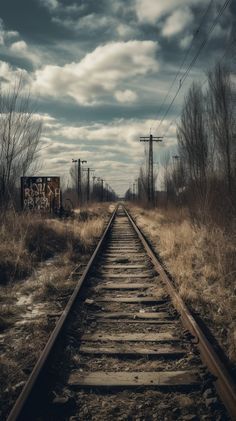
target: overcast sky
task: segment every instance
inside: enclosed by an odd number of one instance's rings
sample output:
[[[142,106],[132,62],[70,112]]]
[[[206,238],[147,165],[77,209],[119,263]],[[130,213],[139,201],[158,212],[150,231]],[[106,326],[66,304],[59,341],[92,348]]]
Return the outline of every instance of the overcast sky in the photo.
[[[44,129],[42,139],[42,165],[41,174],[60,175],[67,184],[72,159],[82,158],[87,160],[90,167],[96,169],[95,175],[103,177],[121,195],[136,177],[144,156],[144,145],[139,142],[139,136],[148,136],[151,130],[154,136],[164,136],[163,143],[155,145],[155,162],[161,162],[166,152],[174,153],[176,145],[176,119],[179,115],[186,91],[192,80],[204,82],[207,70],[218,60],[229,57],[223,54],[230,50],[231,31],[236,7],[230,4],[218,21],[206,45],[183,85],[172,107],[164,120],[160,123],[180,83],[181,74],[177,79],[164,106],[160,107],[181,63],[188,53],[183,73],[188,66],[209,30],[225,0],[213,0],[206,13],[210,0],[0,0],[0,78],[2,87],[12,83],[19,73],[23,72],[25,83],[30,87],[32,97],[37,99],[37,110],[44,121]],[[196,34],[201,21],[201,30]]]

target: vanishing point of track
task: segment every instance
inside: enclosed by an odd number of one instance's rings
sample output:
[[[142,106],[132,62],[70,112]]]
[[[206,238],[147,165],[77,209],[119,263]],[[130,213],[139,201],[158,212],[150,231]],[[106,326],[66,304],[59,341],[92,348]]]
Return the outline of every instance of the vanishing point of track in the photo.
[[[20,420],[126,420],[160,420],[179,419],[183,420],[206,419],[229,419],[224,408],[215,396],[215,388],[232,420],[236,415],[236,398],[235,385],[227,368],[220,359],[210,342],[188,310],[174,288],[172,283],[142,234],[125,208],[119,206],[114,212],[102,237],[46,345],[42,354],[9,416],[7,421]]]

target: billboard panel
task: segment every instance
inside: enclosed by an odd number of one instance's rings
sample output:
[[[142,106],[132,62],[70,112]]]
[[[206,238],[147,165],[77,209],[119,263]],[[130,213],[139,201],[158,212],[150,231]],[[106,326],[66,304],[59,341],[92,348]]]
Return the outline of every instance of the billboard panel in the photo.
[[[22,209],[25,210],[35,210],[51,212],[57,211],[61,205],[60,182],[60,177],[41,176],[43,177],[21,177],[21,187]]]

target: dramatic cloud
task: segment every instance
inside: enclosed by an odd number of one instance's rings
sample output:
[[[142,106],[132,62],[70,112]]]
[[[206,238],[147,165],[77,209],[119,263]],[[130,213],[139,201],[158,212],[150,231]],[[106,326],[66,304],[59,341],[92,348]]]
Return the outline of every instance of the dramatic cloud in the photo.
[[[20,78],[22,79],[23,83],[29,86],[29,77],[28,72],[24,70],[19,68],[13,69],[8,63],[1,61],[0,62],[0,79],[1,87],[5,88],[9,88],[9,86],[14,86],[16,81]]]
[[[12,31],[6,30],[5,26],[2,19],[0,17],[0,45],[4,46],[7,43],[20,35],[19,34],[17,31]]]
[[[183,49],[188,48],[191,43],[193,39],[193,35],[191,34],[189,35],[187,35],[182,38],[179,43],[180,47]]]
[[[205,2],[205,0],[172,0],[158,1],[154,2],[153,0],[136,0],[136,11],[138,18],[141,22],[145,22],[149,23],[154,24],[163,17],[185,6],[189,6],[193,4],[197,4]]]
[[[10,50],[16,53],[22,53],[24,54],[27,50],[27,44],[23,41],[16,41],[18,42],[14,42],[10,47]]]
[[[19,57],[24,58],[31,62],[33,64],[37,64],[40,62],[39,57],[39,56],[32,51],[31,50],[28,46],[26,42],[22,40],[14,42],[10,46],[9,51]]]
[[[190,14],[193,7],[203,7],[203,11],[209,4],[205,0],[165,0],[161,1],[145,0],[135,0],[135,10],[139,21],[145,23],[154,24],[159,21],[163,18],[168,16],[172,18],[175,25],[179,23],[180,26],[182,20],[186,21],[186,17],[185,14]],[[222,0],[215,0],[213,4],[216,8],[218,4],[222,6]],[[179,12],[184,11],[184,16],[179,15],[175,15],[175,12]],[[178,17],[180,18],[178,23]]]
[[[115,98],[116,98],[118,102],[123,103],[135,102],[137,99],[138,98],[136,93],[132,91],[127,89],[128,90],[123,91],[119,91],[115,92]]]
[[[58,8],[59,6],[59,1],[57,0],[39,0],[39,3],[43,6],[50,9],[50,10],[54,10]]]
[[[139,142],[139,136],[149,135],[150,131],[155,135],[164,137],[163,142],[155,145],[155,162],[163,163],[167,152],[172,156],[176,147],[176,127],[186,92],[192,81],[205,81],[207,72],[217,60],[231,60],[232,54],[230,33],[233,27],[235,11],[232,2],[218,19],[217,24],[178,92],[181,78],[196,54],[198,47],[207,35],[223,4],[221,0],[121,0],[81,1],[69,0],[1,0],[0,39],[0,82],[2,90],[9,89],[19,77],[23,78],[26,91],[30,90],[37,112],[34,119],[42,119],[44,128],[41,143],[42,174],[52,174],[62,176],[68,181],[72,158],[85,158],[90,167],[96,169],[96,175],[103,177],[122,195],[137,176],[140,167],[145,161],[144,145]],[[184,64],[180,74],[176,76],[184,59]],[[202,21],[201,30],[196,32]]]
[[[170,37],[179,33],[183,31],[193,20],[193,16],[189,8],[183,8],[177,10],[170,15],[167,19],[162,29],[162,34],[165,36]]]
[[[112,43],[98,47],[92,52],[86,55],[80,62],[67,64],[63,67],[50,65],[46,66],[42,69],[36,71],[33,89],[43,95],[60,96],[69,96],[76,100],[76,102],[86,105],[90,105],[103,102],[106,95],[113,95],[121,102],[128,100],[134,101],[136,95],[129,90],[123,92],[115,92],[122,84],[130,79],[153,72],[158,71],[159,66],[155,56],[158,46],[156,42],[150,41],[130,41],[124,42]]]
[[[44,144],[41,154],[43,165],[41,173],[45,173],[45,168],[49,165],[53,174],[60,174],[67,178],[69,173],[72,158],[76,158],[78,154],[78,144],[79,150],[80,158],[88,160],[91,167],[96,169],[96,173],[107,179],[112,177],[111,184],[121,195],[128,186],[130,181],[129,177],[131,171],[137,175],[138,169],[138,164],[142,163],[143,153],[143,144],[138,140],[141,135],[148,135],[150,126],[154,127],[159,122],[155,120],[121,119],[105,124],[97,123],[86,125],[69,126],[65,125],[48,115],[43,115],[44,127]],[[169,121],[164,121],[163,125],[166,135],[163,144],[159,144],[155,145],[155,152],[159,157],[159,161],[162,154],[162,149],[166,150],[175,144],[175,136],[174,127],[170,125]],[[63,170],[61,166],[61,160],[64,160]],[[37,118],[41,117],[37,114]],[[109,175],[107,170],[109,167]]]

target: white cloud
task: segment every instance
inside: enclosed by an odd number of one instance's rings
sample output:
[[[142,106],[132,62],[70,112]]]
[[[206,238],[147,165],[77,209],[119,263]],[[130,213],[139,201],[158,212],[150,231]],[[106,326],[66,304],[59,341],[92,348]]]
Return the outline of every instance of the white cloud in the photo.
[[[24,54],[27,49],[27,45],[24,41],[20,40],[22,41],[17,41],[13,43],[10,47],[10,50],[17,53],[22,53]]]
[[[51,127],[54,128],[59,124],[54,117],[53,117],[46,113],[42,114],[43,113],[34,113],[33,116],[34,119],[38,121],[39,120],[43,122],[44,123],[44,127],[51,128]]]
[[[190,7],[194,5],[202,5],[200,4],[206,5],[206,0],[155,0],[157,1],[149,0],[136,0],[135,4],[135,8],[137,16],[139,21],[154,24],[161,19],[161,18],[173,13],[175,11],[184,7]],[[219,2],[221,0],[216,0]]]
[[[17,31],[5,31],[5,37],[9,39],[19,37],[19,32]]]
[[[59,3],[58,0],[39,0],[39,3],[43,6],[49,9],[53,10],[58,8],[59,7]]]
[[[215,27],[213,32],[212,35],[213,38],[222,38],[220,39],[227,37],[231,31],[231,29],[230,24],[228,27],[224,28],[223,29],[221,25],[220,24],[219,22]]]
[[[149,0],[136,0],[135,6],[137,15],[139,20],[143,22],[154,24],[163,16],[168,15],[166,14],[170,13],[178,7],[183,5],[187,3],[187,1],[185,0],[178,0],[180,1],[172,0],[157,1]]]
[[[28,75],[27,71],[19,68],[14,69],[7,63],[3,61],[0,61],[0,72],[1,86],[8,88],[10,86],[14,86],[16,81],[21,77],[23,82],[23,83],[28,84],[30,81],[29,75]]]
[[[38,64],[39,62],[39,56],[32,51],[31,50],[28,46],[26,42],[22,40],[20,40],[11,44],[9,51],[15,55],[15,56],[22,57],[30,61],[34,64]]]
[[[12,38],[18,37],[19,35],[20,34],[16,31],[9,31],[5,29],[4,23],[2,19],[0,17],[0,45],[4,46],[6,42],[7,41]]]
[[[81,12],[85,10],[87,5],[85,4],[87,3],[79,5],[75,2],[71,4],[67,5],[64,3],[58,0],[38,0],[39,4],[44,7],[53,15],[56,13],[61,12],[65,15],[69,15],[74,13],[77,12]],[[63,25],[63,19],[61,22]]]
[[[118,35],[121,39],[127,39],[135,38],[137,35],[138,31],[137,27],[135,28],[132,26],[122,23],[117,23],[116,30],[116,31]]]
[[[24,40],[19,39],[17,40],[13,40],[20,37],[19,33],[16,31],[11,30],[9,31],[5,29],[4,23],[2,19],[0,17],[0,44],[2,47],[3,52],[8,55],[26,58],[26,59],[31,61],[32,63],[37,64],[39,63],[39,59],[37,55],[32,51],[29,48],[27,44]]]
[[[166,20],[162,29],[162,34],[167,37],[170,37],[175,35],[183,31],[193,20],[193,16],[190,9],[186,7],[185,8],[179,9],[173,12]]]
[[[180,44],[179,42],[181,48],[184,49],[185,49],[190,46],[191,41],[192,43],[193,35],[191,34],[189,34],[185,36],[180,40]]]
[[[55,174],[68,178],[71,165],[71,159],[77,157],[79,147],[80,159],[87,159],[89,167],[96,168],[96,176],[104,177],[108,181],[116,191],[122,194],[127,190],[130,182],[137,178],[137,174],[144,157],[144,145],[139,140],[139,136],[148,135],[150,127],[158,126],[159,122],[155,120],[120,119],[114,120],[110,123],[96,123],[87,125],[73,126],[63,125],[62,123],[47,115],[42,115],[43,119],[46,124],[48,123],[48,127],[44,125],[45,129],[43,145],[41,156],[43,164],[42,173]],[[164,143],[155,145],[155,152],[160,157],[164,151],[176,144],[175,135],[175,126],[170,127],[170,121],[163,121],[163,129],[165,133]],[[63,167],[61,164],[63,159]]]
[[[156,58],[156,52],[158,48],[158,43],[151,41],[130,41],[128,42],[116,42],[97,47],[94,51],[88,54],[79,62],[74,62],[61,66],[48,65],[41,69],[35,72],[35,82],[33,86],[34,91],[45,95],[71,97],[81,104],[88,105],[103,102],[103,98],[108,95],[113,96],[117,91],[122,91],[122,85],[125,81],[133,79],[138,76],[145,75],[149,72],[156,72],[159,67]]]
[[[68,16],[52,16],[52,22],[58,25],[74,31],[75,33],[84,35],[85,31],[90,31],[94,34],[99,32],[102,34],[106,33],[108,38],[109,39],[113,37],[123,40],[127,40],[136,39],[139,33],[139,30],[135,22],[130,22],[129,24],[125,23],[115,16],[106,15],[102,15],[98,13],[91,13],[87,15],[77,18],[78,9],[76,15],[69,13]]]
[[[93,13],[80,17],[77,21],[73,20],[73,16],[69,18],[61,20],[62,25],[64,20],[64,26],[69,27],[73,27],[73,30],[77,29],[89,29],[94,31],[94,29],[102,28],[106,29],[114,25],[115,19],[105,15],[100,15]]]
[[[127,90],[121,91],[116,91],[115,94],[115,98],[116,98],[118,102],[123,103],[131,103],[136,102],[137,98],[137,94],[135,92],[128,89]]]

